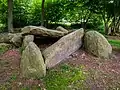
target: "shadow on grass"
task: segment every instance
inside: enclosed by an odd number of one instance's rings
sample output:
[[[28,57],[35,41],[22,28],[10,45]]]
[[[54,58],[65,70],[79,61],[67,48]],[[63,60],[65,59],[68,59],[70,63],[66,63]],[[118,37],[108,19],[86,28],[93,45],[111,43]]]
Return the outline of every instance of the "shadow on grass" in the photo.
[[[61,66],[54,69],[48,70],[47,75],[44,79],[43,77],[44,82],[46,86],[46,89],[49,90],[71,90],[75,89],[76,90],[81,89],[85,89],[86,87],[85,82],[87,74],[82,70],[82,67],[74,67],[67,64],[65,64],[61,65]]]

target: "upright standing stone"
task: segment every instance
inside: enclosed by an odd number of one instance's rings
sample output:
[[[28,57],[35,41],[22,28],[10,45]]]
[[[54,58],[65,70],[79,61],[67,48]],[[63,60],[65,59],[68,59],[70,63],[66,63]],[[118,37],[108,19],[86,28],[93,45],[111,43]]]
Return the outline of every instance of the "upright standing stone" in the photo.
[[[30,43],[28,42],[33,42],[34,40],[34,35],[29,35],[25,36],[25,37],[23,41],[23,45],[21,46],[25,47]]]
[[[45,61],[47,68],[50,68],[54,66],[59,63],[68,56],[77,50],[82,46],[82,38],[84,34],[84,30],[82,29],[78,30],[77,30],[63,37],[51,46],[44,50],[43,53],[45,60]]]
[[[39,49],[35,43],[31,42],[29,44],[25,49],[22,54],[21,65],[20,64],[22,76],[28,78],[38,78],[42,77],[46,75],[46,68],[43,57],[42,56],[40,49]]]

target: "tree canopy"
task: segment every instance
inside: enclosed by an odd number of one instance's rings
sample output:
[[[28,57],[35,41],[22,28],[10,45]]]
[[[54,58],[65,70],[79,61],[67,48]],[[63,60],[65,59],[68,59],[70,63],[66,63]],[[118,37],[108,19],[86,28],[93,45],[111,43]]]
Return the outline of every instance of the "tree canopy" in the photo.
[[[72,27],[76,28],[80,28],[80,27],[88,29],[93,29],[100,30],[100,31],[104,30],[106,34],[113,33],[115,33],[119,31],[120,21],[120,10],[119,12],[120,4],[120,0],[13,0],[13,26],[14,28],[23,27],[27,25],[42,25],[44,24],[47,27],[52,28],[51,25],[52,24],[70,24],[72,29]],[[8,8],[7,4],[7,0],[0,0],[0,26],[4,28],[7,27],[7,8]],[[42,1],[44,2],[42,5]],[[40,23],[44,22],[43,24],[42,24]]]

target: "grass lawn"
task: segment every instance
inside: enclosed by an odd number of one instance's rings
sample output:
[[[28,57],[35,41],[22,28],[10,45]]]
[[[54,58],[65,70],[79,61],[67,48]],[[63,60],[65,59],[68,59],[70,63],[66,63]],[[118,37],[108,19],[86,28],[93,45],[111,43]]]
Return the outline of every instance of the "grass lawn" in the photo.
[[[47,75],[44,79],[44,80],[46,87],[47,90],[73,90],[84,89],[86,88],[85,83],[85,82],[87,75],[82,69],[82,67],[74,67],[67,64],[63,64],[57,68],[49,70],[48,72],[47,70]]]
[[[109,42],[112,46],[117,46],[115,47],[120,48],[120,40],[108,40]]]

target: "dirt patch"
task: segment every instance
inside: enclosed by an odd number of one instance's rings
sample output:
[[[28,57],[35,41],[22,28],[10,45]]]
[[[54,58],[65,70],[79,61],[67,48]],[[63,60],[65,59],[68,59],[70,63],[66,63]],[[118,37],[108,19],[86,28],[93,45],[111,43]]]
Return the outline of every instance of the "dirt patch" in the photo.
[[[79,50],[77,51],[68,58],[66,59],[66,63],[68,63],[74,66],[79,66],[81,65],[85,67],[85,71],[88,72],[89,72],[89,77],[87,81],[85,82],[89,85],[87,86],[93,90],[110,89],[118,88],[120,85],[120,52],[114,52],[112,57],[110,58],[112,59],[101,59],[93,56],[89,54],[82,50]]]
[[[29,88],[33,88],[31,89],[35,88],[34,90],[41,88],[44,88],[44,86],[42,82],[41,81],[41,80],[26,79],[21,77],[20,74],[21,76],[20,71],[20,65],[21,53],[20,55],[19,50],[13,49],[14,50],[9,50],[0,56],[0,69],[1,67],[0,72],[0,90],[18,90],[19,87],[19,90],[28,90]]]
[[[66,63],[75,67],[83,66],[84,67],[84,71],[88,73],[88,77],[86,81],[86,83],[88,87],[85,87],[94,90],[102,90],[113,89],[118,90],[120,87],[120,51],[114,51],[112,56],[111,59],[101,59],[96,57],[89,54],[83,50],[78,50],[67,58],[66,58],[64,63]],[[46,89],[45,88],[45,86],[42,80],[43,79],[38,80],[28,79],[22,78],[20,75],[20,60],[21,56],[19,52],[19,50],[17,50],[13,49],[15,50],[10,50],[5,53],[4,54],[0,56],[0,85],[6,84],[8,87],[10,84],[10,90],[16,90],[19,88],[23,89],[32,88],[31,90],[35,90],[38,88]],[[5,87],[7,88],[6,85]],[[1,87],[0,88],[2,90]]]
[[[0,56],[0,69],[1,67],[0,72],[0,83],[3,83],[9,80],[13,74],[13,73],[17,73],[18,75],[20,60],[20,56],[21,56],[18,50],[8,50],[8,51],[4,53],[4,54]]]

